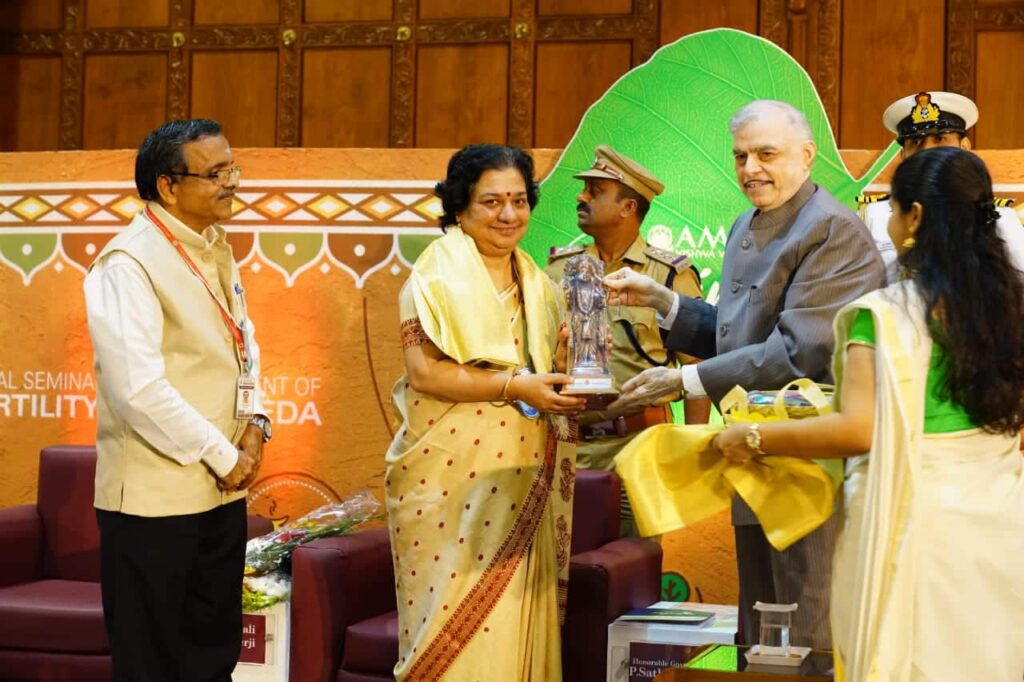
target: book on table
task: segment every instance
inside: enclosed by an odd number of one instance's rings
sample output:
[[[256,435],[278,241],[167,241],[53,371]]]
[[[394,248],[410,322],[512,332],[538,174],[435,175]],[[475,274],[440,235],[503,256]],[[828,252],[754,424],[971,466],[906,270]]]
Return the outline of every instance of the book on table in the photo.
[[[647,620],[625,620],[621,617],[608,626],[608,662],[606,672],[606,682],[635,682],[652,679],[664,668],[679,667],[697,653],[700,647],[714,643],[734,643],[738,618],[737,607],[733,605],[719,605],[693,602],[685,603],[664,601],[649,605],[648,609],[669,609],[678,612],[687,610],[714,614],[714,618],[708,618],[698,622]]]
[[[712,622],[716,615],[710,611],[696,610],[683,607],[686,605],[666,605],[665,601],[650,607],[631,610],[619,617],[619,621],[672,623],[686,625],[702,625]]]

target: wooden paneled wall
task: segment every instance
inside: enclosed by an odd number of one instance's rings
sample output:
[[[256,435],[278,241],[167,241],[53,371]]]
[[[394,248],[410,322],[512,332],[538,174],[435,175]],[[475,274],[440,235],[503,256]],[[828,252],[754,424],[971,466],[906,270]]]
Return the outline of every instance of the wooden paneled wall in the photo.
[[[1024,81],[1017,66],[1024,54],[1024,0],[145,0],[0,0],[0,150],[25,150],[136,147],[148,130],[171,117],[206,116],[223,121],[235,146],[456,147],[471,141],[504,141],[528,147],[564,147],[590,104],[626,71],[646,60],[657,47],[699,30],[726,25],[762,35],[787,49],[812,75],[842,148],[882,148],[891,138],[881,124],[881,112],[894,98],[923,89],[949,89],[975,97],[983,114],[975,135],[976,146],[995,148],[1024,148]]]

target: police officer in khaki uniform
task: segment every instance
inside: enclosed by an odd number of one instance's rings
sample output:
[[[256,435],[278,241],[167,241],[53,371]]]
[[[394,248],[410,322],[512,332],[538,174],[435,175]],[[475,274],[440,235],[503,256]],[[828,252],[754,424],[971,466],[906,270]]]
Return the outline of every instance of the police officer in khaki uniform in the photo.
[[[977,122],[979,115],[978,108],[971,99],[955,93],[935,91],[921,92],[898,99],[887,108],[883,115],[883,125],[897,136],[897,142],[901,145],[900,160],[905,159],[917,152],[929,148],[947,146],[971,149],[971,144],[966,132]],[[888,234],[888,222],[892,211],[888,194],[865,195],[858,196],[858,213],[871,232],[886,268],[887,281],[892,284],[898,277],[898,266],[895,248]],[[1018,269],[1024,270],[1024,227],[1013,209],[1013,199],[997,198],[993,205],[1000,215],[995,228],[1006,243],[1009,256]]]
[[[595,160],[591,168],[574,176],[584,181],[584,189],[578,196],[578,227],[594,239],[592,244],[552,250],[546,273],[560,283],[568,256],[583,253],[603,261],[606,275],[625,267],[649,276],[677,292],[692,297],[702,297],[699,276],[686,256],[651,246],[640,236],[640,227],[653,199],[664,191],[664,185],[640,164],[605,145],[599,145],[595,152]],[[665,349],[654,309],[625,306],[609,306],[608,311],[613,342],[610,357],[611,370],[618,387],[649,367],[689,363],[693,358],[675,355]],[[614,466],[614,458],[621,448],[646,427],[672,421],[669,402],[681,399],[681,393],[662,398],[657,405],[626,413],[586,412],[580,418],[580,443],[577,450],[577,463],[580,468],[611,470]],[[711,405],[705,398],[685,402],[686,423],[706,423]],[[636,535],[631,512],[623,496],[623,535]]]

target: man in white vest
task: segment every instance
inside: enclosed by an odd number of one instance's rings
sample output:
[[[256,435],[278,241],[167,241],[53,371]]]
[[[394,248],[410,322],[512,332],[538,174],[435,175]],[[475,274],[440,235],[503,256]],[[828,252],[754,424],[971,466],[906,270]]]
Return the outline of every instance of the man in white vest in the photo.
[[[95,502],[100,533],[102,597],[116,680],[195,682],[229,680],[241,645],[241,586],[246,536],[246,489],[255,476],[271,429],[259,396],[259,355],[237,268],[220,221],[228,219],[241,172],[218,122],[199,119],[169,122],[148,135],[137,153],[135,175],[139,196],[148,203],[127,228],[108,243],[91,266],[84,283],[88,325],[95,352],[98,421]]]
[[[946,146],[971,149],[971,143],[966,133],[978,121],[979,113],[974,101],[957,93],[934,91],[921,92],[898,99],[887,108],[883,115],[883,125],[896,135],[901,148],[900,161],[923,149]],[[886,268],[887,282],[891,283],[897,280],[899,267],[895,248],[888,234],[888,224],[892,211],[888,194],[858,196],[858,212],[870,231]],[[1012,264],[1019,270],[1024,271],[1024,227],[1014,211],[1012,198],[996,198],[991,208],[999,213],[996,230],[1005,243]]]

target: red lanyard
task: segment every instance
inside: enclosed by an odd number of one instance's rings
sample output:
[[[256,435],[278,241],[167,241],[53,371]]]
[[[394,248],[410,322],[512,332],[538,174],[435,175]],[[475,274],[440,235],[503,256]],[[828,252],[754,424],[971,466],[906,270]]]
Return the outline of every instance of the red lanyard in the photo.
[[[206,278],[198,268],[177,239],[147,206],[145,210],[145,215],[163,234],[177,251],[183,260],[193,273],[203,284],[215,302],[222,317],[233,337],[243,364],[247,371],[249,366],[248,355],[244,335],[242,331],[222,302],[218,299]]]

